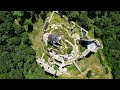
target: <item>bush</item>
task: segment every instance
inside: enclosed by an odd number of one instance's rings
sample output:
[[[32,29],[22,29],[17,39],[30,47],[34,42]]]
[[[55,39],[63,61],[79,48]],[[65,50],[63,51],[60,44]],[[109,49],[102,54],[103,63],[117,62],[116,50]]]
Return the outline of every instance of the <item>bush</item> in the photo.
[[[92,75],[92,71],[90,69],[87,73],[87,77],[90,78]]]

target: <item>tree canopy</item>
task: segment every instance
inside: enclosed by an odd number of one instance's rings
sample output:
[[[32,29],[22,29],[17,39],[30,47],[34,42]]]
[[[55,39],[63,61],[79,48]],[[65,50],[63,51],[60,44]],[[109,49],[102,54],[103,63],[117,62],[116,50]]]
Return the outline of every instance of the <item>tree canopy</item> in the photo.
[[[26,20],[21,18],[24,16],[26,16],[25,18],[30,18],[31,14],[29,13],[28,12],[27,16],[24,14],[27,12],[15,11],[0,11],[0,45],[0,78],[3,79],[20,79],[37,78],[48,78],[48,76],[47,76],[39,65],[37,65],[36,60],[36,53],[32,47],[31,46],[31,42],[29,38],[29,32],[27,32],[23,26],[25,21],[24,20]],[[15,20],[20,20],[19,23],[19,24],[14,23]],[[20,23],[22,19],[23,21],[22,20],[23,24],[22,26]]]

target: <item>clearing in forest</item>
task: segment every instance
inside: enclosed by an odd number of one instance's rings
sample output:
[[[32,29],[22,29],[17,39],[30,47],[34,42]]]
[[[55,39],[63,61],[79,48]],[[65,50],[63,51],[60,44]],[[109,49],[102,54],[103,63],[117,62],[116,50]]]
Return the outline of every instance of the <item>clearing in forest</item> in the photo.
[[[101,55],[102,51],[98,50],[100,52],[95,52],[89,56],[89,52],[88,55],[85,55],[89,51],[87,47],[83,45],[81,45],[80,41],[87,42],[89,41],[90,43],[94,38],[94,33],[93,35],[94,29],[87,31],[82,28],[83,27],[78,26],[75,22],[71,21],[69,21],[67,17],[64,15],[60,15],[58,12],[54,11],[53,12],[49,12],[47,17],[44,23],[43,23],[41,18],[39,18],[38,22],[33,25],[34,30],[30,34],[30,38],[32,42],[33,46],[32,46],[36,52],[37,56],[37,62],[43,67],[45,71],[53,75],[58,76],[60,76],[57,78],[78,78],[76,79],[85,78],[103,78],[101,79],[108,78],[112,78],[111,76],[111,72],[108,66],[101,64],[101,59],[99,55]],[[56,46],[54,42],[58,40],[59,39],[60,39],[58,44],[58,41]],[[53,44],[51,44],[47,41],[50,39],[52,43]],[[89,47],[91,47],[90,44]],[[86,49],[86,52],[83,52],[85,51]],[[99,44],[98,47],[100,46]],[[106,72],[107,69],[107,74]],[[89,35],[90,33],[90,37]]]

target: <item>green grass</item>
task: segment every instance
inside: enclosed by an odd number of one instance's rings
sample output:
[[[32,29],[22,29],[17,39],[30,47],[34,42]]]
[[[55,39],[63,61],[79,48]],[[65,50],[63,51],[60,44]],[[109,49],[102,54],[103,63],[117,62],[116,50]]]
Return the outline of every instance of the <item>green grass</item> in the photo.
[[[45,62],[49,62],[48,61],[49,56],[45,54],[44,55]]]
[[[50,48],[53,46],[51,44],[47,44],[47,47]]]
[[[29,37],[32,42],[33,47],[36,52],[37,56],[40,57],[41,57],[43,53],[43,48],[42,50],[43,47],[41,46],[43,46],[41,41],[42,37],[41,39],[42,35],[43,22],[41,18],[39,18],[38,22],[34,24],[33,25],[33,30],[29,35]],[[35,29],[36,27],[37,29],[38,30]]]
[[[57,70],[58,70],[58,66],[56,65],[54,65],[54,69]]]
[[[94,38],[94,28],[91,28],[88,32],[88,36],[92,38]]]
[[[69,72],[74,75],[80,74],[79,73],[79,72],[75,66],[76,65],[71,64],[73,65],[68,66],[67,68],[68,72]]]
[[[80,51],[81,53],[85,51],[87,49],[81,45],[80,46]]]
[[[67,54],[70,54],[72,50],[73,49],[69,47],[68,49],[67,47]]]
[[[58,18],[54,18],[55,21],[59,23],[60,23],[60,20]]]
[[[75,26],[74,30],[75,32],[76,33],[80,35],[80,29],[79,28]]]
[[[65,26],[73,27],[72,26],[74,25],[72,23],[68,23],[65,19],[64,21],[64,18],[61,19],[62,24],[63,22]],[[65,15],[64,17],[67,18]]]
[[[77,62],[80,67],[81,67],[81,71],[84,72],[88,69],[93,70],[91,71],[95,73],[94,76],[89,77],[92,78],[112,78],[108,75],[107,77],[105,73],[104,74],[104,69],[105,68],[101,67],[100,61],[98,56],[98,52],[94,54],[93,54],[88,58],[84,57],[82,60],[78,61]],[[85,76],[86,79],[87,77],[87,75],[83,75]]]
[[[53,47],[53,50],[58,54],[64,54],[59,47],[57,48]]]

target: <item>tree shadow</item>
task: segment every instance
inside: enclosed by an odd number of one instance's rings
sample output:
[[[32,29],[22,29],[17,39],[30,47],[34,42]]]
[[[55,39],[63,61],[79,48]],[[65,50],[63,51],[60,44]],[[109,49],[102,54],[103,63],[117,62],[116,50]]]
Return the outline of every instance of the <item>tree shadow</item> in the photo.
[[[58,78],[57,74],[56,76],[55,74],[55,78]]]
[[[31,18],[31,14],[26,11],[24,11],[24,17],[28,19]]]
[[[78,61],[79,61],[83,59],[84,58],[78,58],[77,62]]]
[[[32,16],[32,23],[33,23],[37,22],[36,18],[33,14]]]
[[[81,45],[86,48],[87,48],[87,42],[82,40],[80,40],[79,43]]]
[[[25,21],[25,19],[27,19],[31,18],[31,14],[26,11],[24,11],[24,14],[21,18],[20,22],[19,22],[21,26],[23,26]]]
[[[23,16],[22,16],[20,21],[19,22],[21,26],[23,26],[25,21],[25,17]]]
[[[32,24],[28,24],[28,31],[29,33],[33,31],[33,25]]]
[[[89,31],[89,28],[85,25],[82,24],[81,27],[88,31]]]

